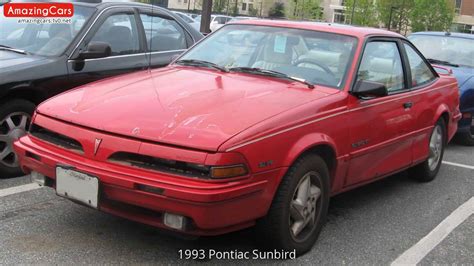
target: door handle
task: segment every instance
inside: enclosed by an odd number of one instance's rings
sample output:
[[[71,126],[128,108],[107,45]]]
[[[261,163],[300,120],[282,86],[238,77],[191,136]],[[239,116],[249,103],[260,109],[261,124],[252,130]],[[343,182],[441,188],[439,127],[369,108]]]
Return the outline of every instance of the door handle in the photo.
[[[412,108],[413,104],[412,102],[407,102],[403,104],[403,106],[405,109],[409,109]]]

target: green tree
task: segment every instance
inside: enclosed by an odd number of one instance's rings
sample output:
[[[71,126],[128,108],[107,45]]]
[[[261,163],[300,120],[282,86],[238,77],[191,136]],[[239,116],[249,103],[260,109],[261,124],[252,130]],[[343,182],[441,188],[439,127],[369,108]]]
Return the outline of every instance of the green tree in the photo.
[[[366,26],[377,26],[379,21],[375,3],[374,0],[347,0],[345,3],[346,9],[345,10],[346,17],[353,25]]]
[[[410,24],[410,15],[414,7],[415,0],[378,0],[376,5],[377,9],[378,17],[380,21],[386,28],[390,28],[391,30],[395,30],[401,33],[403,32],[406,33]]]
[[[253,17],[257,17],[258,16],[258,12],[259,10],[253,7],[252,7],[250,8],[249,9],[249,15]]]
[[[453,3],[449,0],[414,0],[414,7],[411,13],[411,26],[413,32],[420,31],[444,31],[449,29],[453,21],[455,12]]]
[[[294,19],[319,19],[322,15],[322,11],[320,7],[320,0],[297,0],[295,1],[289,1],[289,7],[286,12],[288,17]]]
[[[284,3],[280,2],[275,2],[271,8],[269,10],[269,17],[278,18],[284,17],[285,15],[285,8]]]
[[[216,13],[222,13],[227,10],[227,5],[228,1],[226,0],[213,0],[212,7],[212,11]]]

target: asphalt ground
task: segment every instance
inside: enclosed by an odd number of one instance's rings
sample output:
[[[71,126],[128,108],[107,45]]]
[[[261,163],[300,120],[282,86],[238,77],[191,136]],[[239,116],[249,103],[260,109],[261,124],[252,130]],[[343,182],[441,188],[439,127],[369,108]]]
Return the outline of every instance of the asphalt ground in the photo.
[[[178,236],[147,226],[128,221],[81,206],[59,197],[49,188],[31,189],[29,176],[0,180],[0,264],[158,264],[242,264],[240,260],[220,260],[215,257],[202,260],[187,260],[182,255],[188,250],[204,250],[208,256],[212,251],[218,254],[249,251],[251,257],[245,264],[305,264],[312,265],[371,264],[384,265],[401,262],[424,265],[445,264],[474,265],[474,204],[474,200],[469,201],[474,195],[474,148],[450,144],[446,151],[443,165],[437,178],[431,183],[419,183],[412,180],[407,173],[402,173],[331,198],[328,220],[316,244],[310,252],[294,260],[279,260],[253,259],[253,250],[259,250],[259,246],[255,243],[253,230],[249,229],[221,236],[190,239]],[[22,192],[19,188],[28,189]]]

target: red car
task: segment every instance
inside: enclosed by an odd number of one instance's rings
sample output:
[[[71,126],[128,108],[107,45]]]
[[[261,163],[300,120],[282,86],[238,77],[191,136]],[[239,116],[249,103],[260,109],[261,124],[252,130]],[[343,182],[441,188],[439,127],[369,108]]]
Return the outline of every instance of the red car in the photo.
[[[296,251],[299,255],[309,250],[316,240],[326,217],[330,196],[352,189],[409,168],[414,178],[425,182],[434,179],[440,167],[445,146],[455,133],[460,118],[458,85],[454,76],[437,74],[413,45],[401,35],[381,30],[312,23],[258,20],[226,25],[196,45],[166,68],[133,73],[96,82],[59,95],[40,105],[34,115],[29,133],[13,144],[24,172],[41,182],[56,189],[57,194],[84,205],[138,222],[194,235],[217,235],[256,225],[263,241],[275,248]]]

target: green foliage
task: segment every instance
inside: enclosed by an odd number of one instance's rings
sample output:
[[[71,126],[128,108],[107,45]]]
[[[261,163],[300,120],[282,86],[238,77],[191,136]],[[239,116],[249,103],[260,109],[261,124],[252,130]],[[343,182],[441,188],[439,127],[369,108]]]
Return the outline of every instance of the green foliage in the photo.
[[[239,14],[239,4],[238,0],[236,0],[236,1],[231,8],[231,14],[229,15],[234,16],[238,16]]]
[[[253,8],[249,8],[249,16],[256,17],[258,16],[258,12],[259,10],[255,8],[251,7]]]
[[[378,25],[379,21],[378,14],[377,15],[376,5],[374,4],[374,0],[348,0],[345,2],[346,10],[346,17],[353,25],[366,26],[370,26],[374,27]]]
[[[392,30],[396,30],[399,32],[406,32],[410,24],[410,15],[414,7],[415,0],[378,0],[376,5],[378,13],[378,17],[381,23],[387,28],[389,28],[389,23],[391,24],[390,27]]]
[[[269,10],[269,17],[277,18],[284,17],[285,13],[284,14],[285,8],[284,3],[280,2],[275,2],[271,8]]]
[[[294,0],[289,2],[289,7],[287,11],[287,15],[289,18],[296,19],[304,20],[305,19],[318,19],[323,16],[322,15],[322,11],[320,7],[320,0]]]
[[[227,0],[213,0],[212,7],[212,11],[215,13],[222,13],[225,9],[227,6]]]
[[[449,29],[453,21],[454,17],[454,8],[453,3],[449,0],[414,0],[415,4],[413,9],[411,13],[411,24],[413,32],[420,31],[444,31]]]

